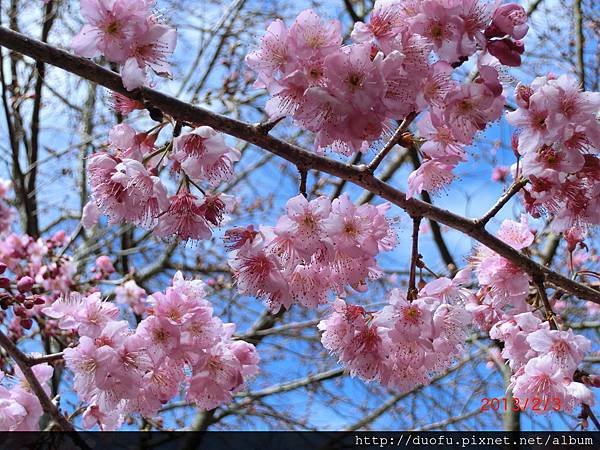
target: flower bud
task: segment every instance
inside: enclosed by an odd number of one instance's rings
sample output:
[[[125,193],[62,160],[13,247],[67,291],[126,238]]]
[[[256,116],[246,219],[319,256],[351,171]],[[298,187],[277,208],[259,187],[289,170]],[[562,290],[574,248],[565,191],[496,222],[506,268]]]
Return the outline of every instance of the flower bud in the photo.
[[[35,282],[32,278],[28,276],[23,276],[17,283],[17,288],[19,292],[23,293],[30,292],[33,287],[35,283]]]

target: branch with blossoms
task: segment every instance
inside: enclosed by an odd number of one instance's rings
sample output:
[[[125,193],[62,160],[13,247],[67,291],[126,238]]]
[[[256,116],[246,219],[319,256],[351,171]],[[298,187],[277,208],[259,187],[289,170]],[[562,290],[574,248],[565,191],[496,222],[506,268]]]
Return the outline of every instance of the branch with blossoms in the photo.
[[[128,92],[123,86],[121,79],[118,75],[88,60],[75,56],[49,45],[40,42],[16,32],[0,27],[0,45],[36,59],[40,60],[97,83],[134,101],[145,99],[164,113],[183,121],[205,124],[222,132],[260,147],[295,164],[343,178],[387,200],[403,209],[410,214],[426,217],[460,231],[487,246],[532,274],[539,274],[555,286],[583,299],[600,303],[600,293],[582,284],[577,283],[521,254],[477,225],[474,220],[458,216],[448,211],[413,198],[408,199],[404,193],[368,173],[365,165],[351,166],[323,157],[258,131],[260,124],[255,125],[246,123],[217,114],[145,87],[137,91]]]
[[[269,311],[262,322],[270,326],[292,306],[314,309],[328,304],[330,314],[318,323],[322,343],[349,374],[405,393],[442,375],[464,351],[468,326],[472,324],[503,344],[501,356],[512,371],[509,387],[517,399],[558,398],[563,411],[583,407],[582,418],[596,420],[590,408],[598,378],[579,369],[592,342],[564,327],[547,294],[548,285],[560,296],[568,294],[600,305],[600,291],[586,281],[576,281],[534,260],[529,251],[536,238],[524,213],[520,221],[505,220],[494,235],[485,227],[511,200],[521,193],[526,214],[536,218],[546,214],[554,232],[565,234],[570,250],[583,243],[586,229],[600,224],[597,205],[600,170],[598,155],[600,94],[581,91],[575,79],[550,75],[515,88],[516,109],[506,115],[508,122],[521,130],[512,137],[517,162],[513,184],[482,218],[466,218],[414,197],[422,192],[425,199],[454,181],[454,170],[468,160],[466,149],[488,125],[502,117],[508,94],[499,76],[505,67],[519,67],[528,28],[526,11],[516,4],[483,4],[474,1],[376,2],[367,22],[357,22],[345,46],[340,22],[324,20],[311,10],[301,12],[290,27],[279,19],[269,25],[258,49],[248,54],[245,61],[257,76],[255,86],[268,92],[265,123],[252,124],[232,119],[148,88],[152,77],[171,77],[167,61],[176,46],[176,31],[163,23],[145,1],[118,0],[107,5],[81,0],[81,13],[87,22],[71,43],[77,56],[0,26],[0,45],[111,89],[115,110],[124,117],[135,110],[146,110],[157,125],[141,133],[126,123],[111,128],[108,147],[90,155],[87,170],[92,196],[83,211],[82,226],[91,230],[105,214],[111,224],[127,224],[151,230],[156,237],[173,241],[198,241],[210,238],[234,207],[235,201],[219,189],[232,179],[241,152],[227,144],[221,132],[257,146],[294,164],[300,172],[300,195],[289,199],[276,224],[230,228],[223,236],[238,293],[264,299]],[[37,242],[10,236],[2,254],[14,279],[2,278],[2,305],[25,330],[37,323],[52,326],[54,335],[70,343],[55,354],[26,359],[13,343],[22,335],[0,335],[0,344],[22,369],[43,410],[67,430],[41,384],[52,370],[48,363],[62,360],[74,375],[74,389],[86,406],[82,423],[105,430],[119,428],[129,413],[152,418],[184,386],[186,400],[206,411],[199,427],[209,426],[217,406],[230,402],[259,368],[255,346],[234,337],[234,326],[214,316],[203,282],[187,280],[178,272],[167,290],[149,296],[132,280],[119,287],[118,297],[136,312],[136,327],[119,318],[119,312],[93,285],[75,285],[64,250],[53,260],[55,270],[44,277],[51,264],[23,268],[25,259],[36,256],[36,245],[52,249],[56,241]],[[348,293],[368,291],[370,283],[383,275],[377,258],[399,245],[393,221],[387,215],[392,203],[414,219],[408,290],[392,289],[383,308],[372,311],[348,301]],[[417,250],[422,217],[455,229],[479,242],[467,266],[451,278],[434,276],[433,281],[416,280],[417,269],[428,269]],[[380,205],[356,204],[346,195],[310,198],[307,187],[309,170],[330,174],[391,202]],[[398,144],[414,152],[415,169],[408,177],[406,194],[376,175],[376,170]],[[314,133],[314,149],[308,150],[269,135],[288,116],[300,130]],[[24,418],[24,400],[0,390],[0,398],[11,412],[3,428],[32,429],[35,418]],[[478,74],[462,85],[454,79],[454,70],[473,58]],[[115,272],[107,257],[96,260],[96,282]],[[121,70],[121,76],[86,59],[101,55]],[[369,164],[359,164],[359,156],[385,142]],[[67,248],[72,242],[59,235],[55,240]],[[355,156],[354,163],[340,162],[339,158]],[[329,150],[337,159],[323,156]]]

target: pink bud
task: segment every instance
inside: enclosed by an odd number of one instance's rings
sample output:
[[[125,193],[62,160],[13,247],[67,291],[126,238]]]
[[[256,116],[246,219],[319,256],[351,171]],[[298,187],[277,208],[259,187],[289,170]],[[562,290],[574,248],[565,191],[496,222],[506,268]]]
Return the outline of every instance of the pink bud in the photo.
[[[32,278],[28,276],[23,276],[17,283],[17,288],[20,293],[30,292],[33,287],[35,283],[35,282]]]
[[[101,256],[96,259],[96,260],[95,264],[97,269],[106,274],[110,274],[114,272],[115,272],[114,266],[113,265],[109,257],[107,256]]]

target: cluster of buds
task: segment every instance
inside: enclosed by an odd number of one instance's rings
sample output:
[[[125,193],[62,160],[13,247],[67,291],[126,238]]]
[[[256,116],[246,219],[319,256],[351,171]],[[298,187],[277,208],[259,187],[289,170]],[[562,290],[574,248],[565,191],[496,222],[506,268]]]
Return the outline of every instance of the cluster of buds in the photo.
[[[13,284],[9,278],[4,276],[0,276],[0,289],[5,290],[0,293],[0,308],[6,311],[9,307],[13,307],[14,315],[20,318],[20,323],[23,328],[28,329],[32,328],[33,322],[26,310],[32,310],[36,306],[44,304],[45,300],[36,292],[35,280],[28,276],[22,276]],[[7,268],[5,264],[0,263],[0,275],[4,275]]]

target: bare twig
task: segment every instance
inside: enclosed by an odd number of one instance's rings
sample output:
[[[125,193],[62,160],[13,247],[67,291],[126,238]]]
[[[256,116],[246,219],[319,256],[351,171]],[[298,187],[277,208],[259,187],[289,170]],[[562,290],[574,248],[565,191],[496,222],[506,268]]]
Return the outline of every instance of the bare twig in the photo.
[[[373,159],[368,165],[367,167],[370,172],[374,172],[387,155],[392,149],[393,147],[401,142],[405,132],[415,118],[417,114],[414,112],[412,112],[404,119],[392,136],[382,149]]]
[[[421,221],[421,217],[413,217],[412,242],[412,247],[410,265],[410,269],[408,286],[407,299],[411,301],[417,298],[418,290],[416,287],[416,272],[417,264],[421,257],[418,252],[418,248],[419,230]]]
[[[528,183],[528,179],[520,179],[522,180],[515,181],[504,194],[503,194],[492,208],[480,218],[476,222],[482,227],[484,227],[510,200],[512,198]]]

